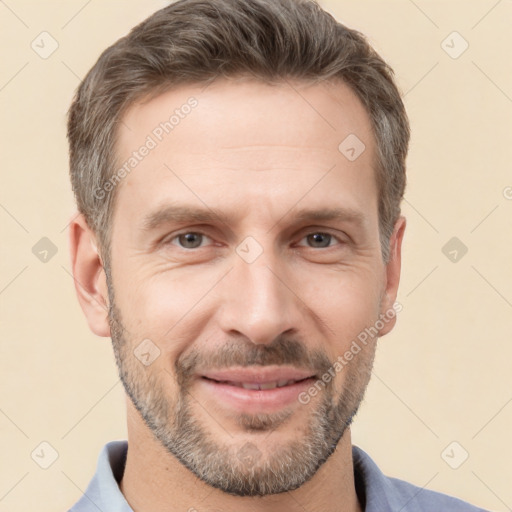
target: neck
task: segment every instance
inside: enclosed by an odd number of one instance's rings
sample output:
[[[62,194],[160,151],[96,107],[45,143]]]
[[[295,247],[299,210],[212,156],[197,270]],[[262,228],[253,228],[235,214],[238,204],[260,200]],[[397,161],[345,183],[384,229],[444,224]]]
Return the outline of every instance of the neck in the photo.
[[[221,510],[225,512],[276,512],[284,510],[291,512],[304,512],[304,510],[314,510],[318,512],[362,512],[355,489],[350,431],[346,430],[335,451],[311,479],[298,489],[280,494],[261,497],[238,497],[227,494],[204,483],[186,468],[155,439],[132,404],[128,402],[128,454],[124,473],[120,486],[121,491],[134,512],[148,512],[156,510],[169,511],[211,512]]]

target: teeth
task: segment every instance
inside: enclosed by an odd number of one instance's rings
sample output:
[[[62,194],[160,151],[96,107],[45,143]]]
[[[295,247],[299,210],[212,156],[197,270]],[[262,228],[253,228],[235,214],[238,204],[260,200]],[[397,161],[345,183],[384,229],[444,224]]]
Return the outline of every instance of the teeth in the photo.
[[[260,385],[256,383],[241,383],[241,387],[242,387],[245,389],[260,389]],[[236,383],[236,385],[240,386],[240,384]]]
[[[263,383],[259,386],[261,390],[262,389],[272,389],[276,387],[277,387],[278,383],[276,382],[270,382],[266,383]]]
[[[241,387],[245,389],[256,390],[266,390],[283,387],[288,385],[293,384],[298,381],[291,379],[282,379],[282,380],[263,383],[242,382],[224,381],[216,381],[220,383],[231,385],[237,387]]]
[[[273,389],[277,387],[282,387],[291,384],[295,382],[294,380],[282,380],[278,381],[270,382],[260,384],[256,383],[232,383],[235,385],[242,388],[247,389],[258,390],[262,390]]]

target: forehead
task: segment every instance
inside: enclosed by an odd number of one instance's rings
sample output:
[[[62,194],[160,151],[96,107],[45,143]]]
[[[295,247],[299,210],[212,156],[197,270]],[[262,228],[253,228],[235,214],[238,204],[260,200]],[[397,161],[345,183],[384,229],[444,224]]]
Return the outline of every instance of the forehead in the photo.
[[[219,143],[226,143],[225,147],[241,146],[292,144],[314,142],[315,148],[331,150],[339,144],[344,136],[353,133],[372,145],[371,124],[367,111],[350,87],[338,80],[311,85],[306,82],[288,80],[271,84],[245,77],[235,79],[219,79],[206,86],[195,84],[183,85],[146,100],[142,100],[130,106],[124,116],[118,134],[122,149],[136,147],[142,133],[150,135],[159,143],[165,143],[171,131],[176,142],[175,151],[202,148],[219,148]],[[189,138],[186,147],[178,146],[188,134],[187,126],[192,124],[197,138]],[[222,136],[230,140],[223,141]]]
[[[185,85],[131,106],[124,116],[118,134],[116,152],[118,169],[124,167],[125,171],[118,185],[115,217],[120,209],[135,216],[178,198],[198,205],[202,202],[215,208],[228,207],[258,210],[269,208],[277,215],[282,215],[282,209],[301,202],[321,206],[341,206],[376,213],[376,191],[374,167],[375,145],[369,116],[354,92],[345,84],[338,82],[311,85],[295,81],[285,81],[272,85],[249,79],[231,80],[221,79],[207,86]]]

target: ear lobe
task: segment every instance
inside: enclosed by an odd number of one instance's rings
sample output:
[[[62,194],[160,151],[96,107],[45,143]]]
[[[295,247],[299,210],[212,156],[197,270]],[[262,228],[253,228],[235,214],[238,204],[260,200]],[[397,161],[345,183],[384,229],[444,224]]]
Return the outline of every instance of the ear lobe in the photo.
[[[384,327],[379,331],[379,336],[383,336],[392,330],[396,322],[396,310],[393,306],[396,300],[400,278],[401,268],[401,248],[406,225],[406,218],[402,216],[396,221],[394,229],[389,242],[389,259],[386,265],[386,285],[382,299],[380,314],[385,315],[388,319],[385,323]],[[394,312],[392,318],[388,318],[391,311]]]
[[[83,215],[80,215],[70,222],[70,246],[73,278],[79,302],[92,332],[99,336],[110,337],[110,328],[108,318],[108,292],[105,273],[100,255],[97,247],[95,235],[88,226]]]

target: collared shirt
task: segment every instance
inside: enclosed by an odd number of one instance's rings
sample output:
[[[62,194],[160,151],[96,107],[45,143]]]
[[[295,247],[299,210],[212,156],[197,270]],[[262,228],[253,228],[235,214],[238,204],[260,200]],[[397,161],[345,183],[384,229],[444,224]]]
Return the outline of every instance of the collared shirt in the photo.
[[[421,488],[401,480],[385,476],[370,457],[360,448],[352,446],[356,492],[364,512],[485,512],[484,509],[478,508],[458,499],[439,493]],[[115,441],[107,444],[100,453],[96,472],[83,496],[68,512],[133,512],[120,490],[119,485],[124,471],[128,446],[127,441]]]

